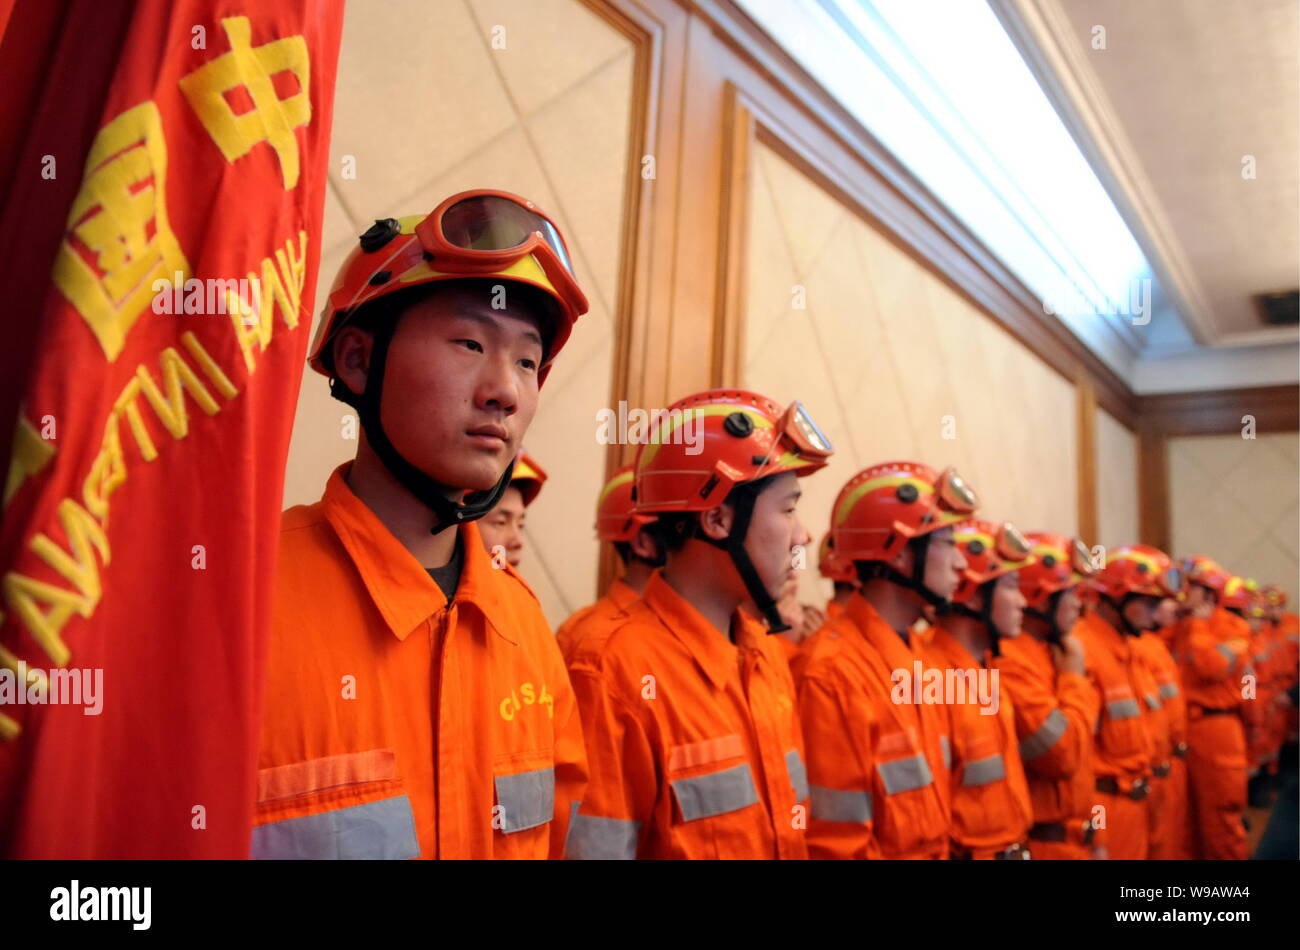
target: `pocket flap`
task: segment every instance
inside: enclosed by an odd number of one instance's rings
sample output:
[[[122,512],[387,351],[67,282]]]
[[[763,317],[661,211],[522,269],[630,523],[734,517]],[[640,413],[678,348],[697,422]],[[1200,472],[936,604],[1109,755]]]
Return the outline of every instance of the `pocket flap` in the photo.
[[[506,835],[536,827],[553,820],[555,777],[553,765],[544,768],[507,775],[499,775],[494,778],[497,802],[502,811],[500,818],[500,828]]]
[[[380,800],[326,811],[311,815],[266,823],[253,828],[251,855],[253,859],[269,860],[284,859],[314,860],[335,859],[406,859],[419,857],[420,852],[411,803],[406,794]]]
[[[748,762],[733,767],[701,775],[673,780],[671,786],[685,822],[738,810],[759,801]]]

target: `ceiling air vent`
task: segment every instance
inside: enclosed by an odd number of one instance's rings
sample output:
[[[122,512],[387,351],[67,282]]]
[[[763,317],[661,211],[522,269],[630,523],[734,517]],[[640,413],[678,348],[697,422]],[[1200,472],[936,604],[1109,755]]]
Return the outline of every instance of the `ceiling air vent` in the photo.
[[[1300,322],[1300,312],[1298,312],[1298,300],[1300,300],[1300,290],[1257,294],[1254,299],[1263,323],[1273,326],[1295,325]]]

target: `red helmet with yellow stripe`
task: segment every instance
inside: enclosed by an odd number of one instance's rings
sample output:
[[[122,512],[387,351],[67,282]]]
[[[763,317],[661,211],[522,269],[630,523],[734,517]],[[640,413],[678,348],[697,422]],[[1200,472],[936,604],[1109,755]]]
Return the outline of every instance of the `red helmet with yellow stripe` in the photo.
[[[972,599],[982,585],[1031,565],[1037,561],[1025,536],[1010,522],[997,523],[978,519],[969,519],[955,524],[954,540],[961,550],[967,567],[961,572],[961,580],[951,599],[956,603],[964,603]]]
[[[617,543],[630,542],[644,525],[654,522],[656,516],[637,513],[632,498],[635,472],[634,465],[629,464],[618,469],[602,489],[597,503],[596,530],[598,539]]]
[[[1025,535],[1036,561],[1021,570],[1019,576],[1020,588],[1030,610],[1044,609],[1053,594],[1079,584],[1095,572],[1088,550],[1079,539],[1048,532],[1032,532]]]
[[[1194,555],[1183,560],[1183,569],[1186,582],[1200,585],[1218,593],[1222,592],[1232,575],[1211,558],[1201,555]]]
[[[903,550],[908,541],[968,518],[978,507],[978,499],[973,489],[951,468],[938,472],[923,463],[900,461],[876,464],[858,473],[842,488],[833,506],[832,533],[834,548],[840,558],[849,561],[890,559]]]
[[[520,491],[524,507],[529,506],[537,496],[547,478],[546,472],[526,453],[521,451],[517,457],[510,481],[510,487],[516,488]]]
[[[635,502],[638,513],[703,512],[722,504],[735,486],[789,471],[804,477],[824,467],[834,448],[797,401],[784,409],[766,397],[742,390],[712,390],[681,399],[658,416],[648,441],[638,448],[635,465]]]
[[[1175,597],[1182,588],[1182,573],[1165,553],[1149,545],[1125,545],[1108,552],[1105,566],[1088,579],[1088,586],[1102,595],[1118,601],[1129,595],[1140,595],[1160,598]]]
[[[1255,580],[1234,575],[1228,578],[1223,588],[1219,603],[1222,607],[1246,613],[1253,605],[1258,593],[1258,586]]]

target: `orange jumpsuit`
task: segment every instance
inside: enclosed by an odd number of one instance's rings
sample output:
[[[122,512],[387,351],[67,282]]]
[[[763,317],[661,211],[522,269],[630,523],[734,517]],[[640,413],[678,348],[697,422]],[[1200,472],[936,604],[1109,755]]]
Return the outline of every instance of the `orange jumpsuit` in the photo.
[[[915,634],[906,643],[859,593],[854,595],[841,613],[804,642],[799,684],[800,710],[808,752],[811,807],[808,834],[810,857],[834,859],[947,857],[951,816],[946,758],[946,716],[942,705],[917,702],[914,691],[896,684],[895,671],[910,678],[922,669],[923,650]]]
[[[571,812],[586,784],[583,745],[576,701],[557,648],[534,595],[510,568],[494,569],[473,523],[458,528],[464,567],[451,604],[424,568],[346,485],[346,464],[331,475],[320,503],[288,509],[283,516],[265,684],[252,855],[261,858],[560,858]]]
[[[616,579],[610,586],[606,594],[592,604],[580,609],[563,622],[556,632],[556,640],[566,661],[570,659],[578,643],[590,632],[603,633],[608,631],[641,596],[621,579]]]
[[[571,658],[570,674],[579,699],[589,755],[591,778],[568,839],[568,857],[585,859],[806,859],[807,783],[794,687],[784,656],[762,624],[740,609],[732,615],[733,642],[716,629],[657,572],[650,579],[642,597],[612,629],[584,636]]]
[[[967,648],[943,627],[936,627],[925,649],[927,666],[945,675],[947,705],[951,784],[951,853],[954,858],[1026,857],[1028,833],[1033,822],[1033,809],[1018,747],[1014,706],[1009,691],[1001,688],[999,671],[976,659]],[[980,696],[974,687],[982,673],[990,687],[986,696]],[[964,676],[961,685],[948,670]]]
[[[1134,680],[1141,698],[1151,744],[1151,771],[1150,794],[1147,800],[1148,830],[1148,860],[1168,860],[1175,848],[1170,836],[1177,833],[1167,825],[1170,807],[1177,795],[1170,789],[1169,780],[1172,774],[1175,743],[1172,719],[1161,690],[1161,679],[1168,677],[1158,653],[1168,653],[1158,633],[1146,632],[1129,640],[1134,660]]]
[[[1091,846],[1105,843],[1103,830],[1094,828],[1090,810],[1095,794],[1091,757],[1092,739],[1098,720],[1100,699],[1086,676],[1057,672],[1048,643],[1026,634],[1000,642],[1002,656],[996,660],[1002,688],[1013,702],[1020,755],[1024,766],[1033,809],[1034,824],[1030,830],[1030,850],[1034,859],[1091,859]]]
[[[1112,859],[1146,859],[1149,848],[1148,814],[1146,796],[1149,792],[1153,743],[1149,721],[1143,711],[1146,704],[1142,687],[1147,684],[1137,673],[1139,666],[1129,639],[1116,630],[1091,610],[1081,617],[1072,632],[1084,646],[1088,675],[1102,702],[1093,751],[1094,789],[1093,804],[1102,806],[1109,854]]]
[[[1293,613],[1283,613],[1277,625],[1277,629],[1280,639],[1280,657],[1278,664],[1280,672],[1279,688],[1283,693],[1293,687],[1300,676],[1300,617]],[[1291,706],[1284,711],[1283,744],[1295,744],[1298,738],[1297,721],[1297,707]]]
[[[1244,620],[1219,607],[1208,621],[1188,616],[1181,622],[1177,638],[1188,707],[1188,764],[1193,818],[1198,831],[1198,857],[1209,859],[1246,859],[1247,841],[1242,819],[1247,798],[1247,753],[1245,735],[1239,711],[1243,678],[1250,665],[1249,630]]]
[[[1170,755],[1167,774],[1160,776],[1160,770],[1155,770],[1152,801],[1152,859],[1185,860],[1194,857],[1187,769],[1188,737],[1188,719],[1186,701],[1181,685],[1181,672],[1169,646],[1176,634],[1176,624],[1155,633],[1146,633],[1135,644],[1155,679],[1168,724]]]

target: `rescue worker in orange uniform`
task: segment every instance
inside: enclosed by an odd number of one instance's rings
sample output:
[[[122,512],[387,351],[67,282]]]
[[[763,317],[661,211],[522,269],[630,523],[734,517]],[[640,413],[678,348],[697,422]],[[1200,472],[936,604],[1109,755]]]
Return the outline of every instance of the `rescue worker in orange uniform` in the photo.
[[[1196,853],[1187,759],[1189,751],[1188,736],[1188,717],[1185,690],[1182,684],[1182,668],[1176,655],[1181,611],[1187,585],[1186,578],[1182,575],[1183,587],[1173,598],[1163,600],[1156,616],[1157,629],[1152,633],[1143,633],[1135,645],[1155,680],[1169,729],[1169,768],[1167,774],[1160,776],[1161,769],[1153,768],[1153,792],[1151,802],[1151,855],[1152,859],[1183,860],[1194,858]]]
[[[954,526],[954,538],[966,564],[948,610],[942,613],[926,645],[927,665],[945,675],[945,709],[949,716],[947,747],[951,777],[951,856],[955,859],[1029,859],[1027,839],[1033,820],[1033,809],[1019,751],[1014,704],[1009,691],[1002,688],[994,659],[1001,656],[1001,642],[1020,637],[1026,601],[1020,592],[1017,572],[1035,562],[1028,540],[1011,524],[970,519]],[[980,676],[988,686],[980,688]],[[948,682],[955,683],[950,696]]]
[[[503,192],[473,191],[451,196],[426,215],[376,221],[346,259],[332,288],[309,357],[311,368],[329,377],[332,394],[357,410],[363,430],[356,457],[330,475],[320,502],[284,513],[268,650],[252,851],[257,858],[560,858],[572,811],[587,777],[576,699],[536,597],[509,566],[494,570],[474,522],[492,509],[509,484],[515,457],[538,403],[538,391],[586,305],[558,229],[533,203]]]
[[[1239,707],[1246,736],[1247,758],[1247,803],[1261,808],[1268,803],[1263,784],[1268,756],[1269,718],[1275,695],[1270,659],[1268,653],[1269,633],[1264,624],[1262,611],[1256,611],[1258,585],[1253,579],[1233,577],[1225,587],[1219,603],[1226,611],[1245,622],[1250,644],[1250,673],[1254,678],[1243,685]]]
[[[666,565],[649,578],[640,600],[605,633],[587,633],[571,656],[570,673],[581,704],[592,778],[568,839],[568,855],[579,858],[806,859],[805,831],[808,790],[794,688],[783,651],[769,632],[784,629],[775,600],[795,570],[793,548],[811,541],[796,513],[800,478],[825,467],[832,446],[797,402],[784,409],[764,396],[737,390],[716,390],[687,397],[671,407],[637,454],[635,473],[636,511],[657,516],[654,528],[665,549]],[[678,428],[699,425],[700,438],[684,445]]]
[[[844,859],[948,857],[951,814],[946,756],[947,716],[943,704],[917,701],[924,658],[922,640],[911,628],[935,608],[948,604],[966,564],[953,538],[953,525],[976,511],[977,495],[952,468],[939,472],[921,463],[902,461],[877,464],[856,474],[840,491],[832,509],[833,544],[837,556],[854,565],[862,588],[851,595],[843,611],[804,643],[799,686],[800,709],[808,751],[811,798],[808,833],[811,857]]]
[[[1218,599],[1230,580],[1230,574],[1206,556],[1195,556],[1184,562],[1187,585],[1184,616],[1176,639],[1188,709],[1188,760],[1193,822],[1198,834],[1196,845],[1199,858],[1241,860],[1247,857],[1246,832],[1242,821],[1247,797],[1247,749],[1240,709],[1243,681],[1250,668],[1249,632],[1245,622],[1218,606]]]
[[[605,631],[635,603],[655,569],[663,566],[664,560],[660,545],[648,527],[655,521],[655,516],[637,513],[632,498],[634,483],[634,466],[630,464],[619,468],[602,489],[598,498],[595,529],[598,539],[612,544],[622,565],[622,576],[614,580],[605,594],[594,603],[577,611],[557,629],[556,638],[567,662],[588,630]]]
[[[1280,710],[1277,743],[1280,749],[1278,771],[1284,773],[1295,770],[1297,734],[1296,705],[1283,697],[1295,687],[1300,676],[1300,617],[1285,610],[1287,599],[1286,593],[1278,585],[1270,584],[1264,590],[1266,609],[1275,632],[1277,681],[1279,697],[1276,704]]]
[[[1168,731],[1167,758],[1154,762],[1152,769],[1152,792],[1149,802],[1150,860],[1186,860],[1193,857],[1186,761],[1188,748],[1186,702],[1180,684],[1180,671],[1169,646],[1176,629],[1178,599],[1185,594],[1180,588],[1173,598],[1164,599],[1157,611],[1156,629],[1143,632],[1134,642],[1134,648],[1154,680]]]
[[[1095,604],[1078,621],[1074,633],[1083,645],[1088,675],[1102,702],[1093,750],[1094,806],[1101,806],[1110,859],[1146,859],[1150,848],[1148,803],[1153,763],[1162,763],[1170,757],[1168,728],[1159,699],[1158,686],[1133,645],[1144,630],[1154,629],[1160,602],[1176,593],[1181,583],[1177,573],[1158,549],[1135,544],[1110,551],[1105,566],[1087,580]]]
[[[508,487],[495,507],[476,524],[485,549],[499,564],[504,561],[517,570],[521,562],[524,548],[526,509],[535,500],[547,478],[546,472],[522,450],[514,463],[514,469]]]
[[[1029,831],[1029,848],[1033,859],[1080,860],[1106,856],[1103,831],[1090,813],[1095,791],[1090,749],[1100,710],[1100,698],[1087,677],[1083,647],[1072,633],[1082,608],[1077,586],[1094,572],[1090,556],[1079,540],[1041,531],[1026,535],[1035,561],[1018,571],[1020,589],[1026,603],[1023,635],[1003,642],[995,664],[1001,674],[1000,685],[1013,702],[1020,754],[1029,788],[1034,822]]]

